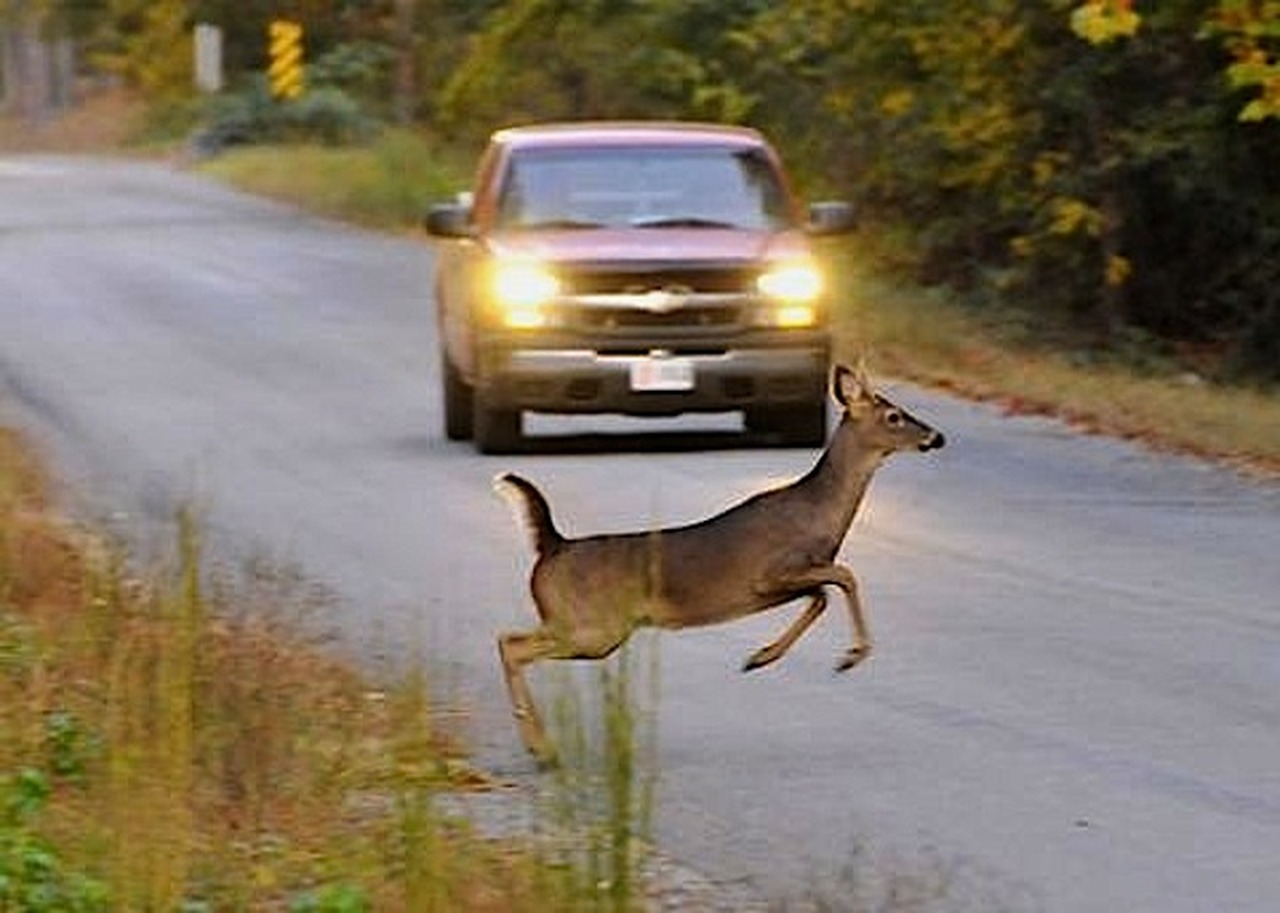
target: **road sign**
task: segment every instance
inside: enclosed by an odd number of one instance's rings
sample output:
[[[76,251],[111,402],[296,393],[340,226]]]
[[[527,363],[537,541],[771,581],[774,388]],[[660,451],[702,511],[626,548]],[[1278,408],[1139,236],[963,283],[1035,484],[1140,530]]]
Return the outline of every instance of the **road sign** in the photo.
[[[301,24],[286,20],[273,20],[269,26],[269,59],[268,77],[272,96],[283,99],[295,99],[301,95],[304,89],[302,40],[303,28]]]
[[[216,93],[223,88],[223,52],[222,31],[220,27],[205,23],[197,23],[194,28],[195,66],[195,80],[197,88],[206,93]]]

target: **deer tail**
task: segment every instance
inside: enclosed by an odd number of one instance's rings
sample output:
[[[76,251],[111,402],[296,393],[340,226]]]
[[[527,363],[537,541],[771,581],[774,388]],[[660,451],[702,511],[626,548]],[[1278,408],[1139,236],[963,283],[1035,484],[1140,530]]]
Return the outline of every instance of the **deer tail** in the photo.
[[[496,489],[522,509],[524,519],[531,533],[535,552],[540,556],[556,549],[564,540],[554,524],[548,502],[534,484],[520,476],[509,472],[496,477],[494,484]]]

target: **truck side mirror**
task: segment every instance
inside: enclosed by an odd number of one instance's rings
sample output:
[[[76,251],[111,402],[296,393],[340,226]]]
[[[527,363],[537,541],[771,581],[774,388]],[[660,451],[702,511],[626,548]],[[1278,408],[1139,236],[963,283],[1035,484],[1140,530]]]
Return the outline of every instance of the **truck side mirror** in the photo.
[[[427,232],[434,236],[448,238],[464,238],[473,236],[473,230],[470,223],[470,208],[456,203],[434,204],[424,216],[423,224]]]
[[[810,203],[807,230],[811,235],[831,235],[849,232],[855,227],[856,221],[853,208],[849,203],[842,201],[823,201]]]

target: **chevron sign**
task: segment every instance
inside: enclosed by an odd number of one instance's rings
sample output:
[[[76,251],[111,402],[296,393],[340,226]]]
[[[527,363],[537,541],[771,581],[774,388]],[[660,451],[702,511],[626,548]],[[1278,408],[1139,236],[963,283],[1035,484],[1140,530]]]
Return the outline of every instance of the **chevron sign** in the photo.
[[[286,20],[273,20],[269,26],[269,57],[268,78],[272,95],[281,99],[295,99],[301,95],[304,89],[302,40],[303,28],[301,24]]]

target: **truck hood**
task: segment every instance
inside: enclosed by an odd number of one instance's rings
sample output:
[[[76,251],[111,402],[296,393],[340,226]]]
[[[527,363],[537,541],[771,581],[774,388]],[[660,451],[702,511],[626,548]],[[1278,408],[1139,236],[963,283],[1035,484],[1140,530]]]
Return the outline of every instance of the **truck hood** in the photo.
[[[619,228],[500,232],[490,236],[489,243],[491,252],[499,257],[528,258],[550,263],[563,262],[701,261],[712,262],[743,262],[799,258],[810,253],[806,237],[799,231],[776,232],[734,229],[680,228]]]

